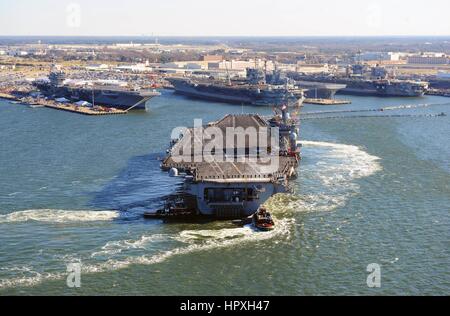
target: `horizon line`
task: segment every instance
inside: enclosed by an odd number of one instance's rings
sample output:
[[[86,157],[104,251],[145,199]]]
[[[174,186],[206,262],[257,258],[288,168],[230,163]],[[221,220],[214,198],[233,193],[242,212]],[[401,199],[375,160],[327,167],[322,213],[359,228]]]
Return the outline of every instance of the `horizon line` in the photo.
[[[135,35],[47,35],[23,35],[4,35],[0,34],[0,37],[144,37],[160,38],[167,37],[195,37],[199,38],[212,37],[257,37],[261,38],[268,37],[291,37],[289,38],[308,37],[312,38],[314,37],[318,38],[323,37],[450,37],[450,34],[446,35],[421,35],[401,34],[393,35],[395,34],[387,35],[323,35],[149,35],[143,34],[139,35],[133,34]]]

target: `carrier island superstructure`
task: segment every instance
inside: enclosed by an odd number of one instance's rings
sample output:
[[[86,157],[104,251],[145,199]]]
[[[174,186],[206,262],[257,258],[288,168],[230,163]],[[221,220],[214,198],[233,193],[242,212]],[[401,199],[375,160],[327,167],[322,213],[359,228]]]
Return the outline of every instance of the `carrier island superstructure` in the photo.
[[[286,106],[282,106],[275,110],[275,115],[270,118],[265,118],[257,114],[230,114],[216,122],[209,123],[205,128],[212,127],[225,134],[230,130],[256,130],[259,140],[256,145],[248,137],[239,145],[235,143],[232,147],[226,144],[219,150],[213,150],[209,159],[205,159],[204,154],[194,148],[205,148],[210,141],[200,137],[191,137],[186,135],[195,135],[194,127],[187,130],[178,140],[174,140],[168,155],[162,163],[161,167],[172,175],[184,176],[183,196],[185,204],[197,215],[203,215],[221,218],[239,218],[252,214],[274,194],[291,192],[289,181],[297,176],[297,169],[300,159],[300,145],[298,141],[299,129],[297,112],[290,114]],[[179,161],[179,157],[184,155],[192,158],[188,161]],[[223,160],[224,154],[228,153],[227,159]],[[267,153],[262,160],[263,152]],[[244,136],[238,133],[237,137]]]

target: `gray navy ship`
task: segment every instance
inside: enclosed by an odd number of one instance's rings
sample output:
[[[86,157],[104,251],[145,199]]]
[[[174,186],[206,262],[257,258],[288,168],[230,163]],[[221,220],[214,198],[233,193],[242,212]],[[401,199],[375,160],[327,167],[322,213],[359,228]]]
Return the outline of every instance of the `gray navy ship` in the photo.
[[[346,76],[320,75],[312,75],[290,74],[291,78],[307,82],[317,82],[329,84],[342,84],[347,86],[341,89],[336,93],[340,94],[385,97],[422,97],[428,91],[428,83],[420,81],[404,80],[393,79],[389,78],[385,69],[381,67],[375,67],[371,69],[371,76],[365,76],[363,65],[353,65],[350,72]]]
[[[298,176],[297,169],[300,163],[301,144],[299,142],[300,128],[297,114],[289,112],[289,103],[279,107],[274,107],[275,115],[271,118],[264,118],[257,114],[229,114],[217,121],[209,123],[206,127],[219,129],[224,137],[213,140],[222,142],[222,149],[212,152],[207,160],[204,155],[205,149],[211,144],[211,140],[201,137],[190,137],[196,133],[193,128],[187,130],[177,140],[172,140],[168,155],[161,164],[162,169],[169,172],[169,176],[178,176],[184,179],[183,189],[178,193],[175,205],[164,210],[145,214],[147,218],[169,218],[197,216],[205,216],[221,218],[239,219],[253,214],[272,196],[278,193],[285,193],[292,192],[289,182]],[[250,128],[268,141],[261,142],[259,137],[256,142],[250,141],[245,132],[235,132],[240,130],[244,131]],[[225,141],[230,132],[233,137],[248,139],[241,142],[237,141],[231,144]],[[278,136],[279,142],[272,142]],[[229,151],[234,154],[228,155]]]
[[[312,99],[333,99],[336,93],[341,90],[346,88],[346,84],[328,83],[322,82],[306,81],[300,80],[299,74],[295,73],[285,73],[279,70],[275,69],[273,72],[266,74],[266,81],[271,84],[276,85],[283,85],[286,81],[290,82],[294,85],[299,88],[304,89],[305,97]]]
[[[49,76],[49,81],[36,81],[34,84],[45,96],[55,98],[65,98],[72,101],[84,101],[92,103],[94,105],[98,105],[120,109],[128,110],[133,109],[145,109],[147,101],[156,96],[160,95],[158,91],[150,90],[129,89],[116,86],[111,86],[97,85],[91,86],[87,85],[83,86],[79,86],[64,84],[66,77],[63,71],[53,70]]]
[[[247,78],[245,81],[228,79],[227,81],[210,78],[206,79],[200,78],[166,78],[174,87],[176,93],[182,94],[193,98],[239,104],[247,104],[261,106],[271,106],[283,104],[287,101],[295,103],[299,106],[304,102],[304,89],[302,89],[290,84],[278,85],[267,84],[265,76],[255,69],[247,69]]]

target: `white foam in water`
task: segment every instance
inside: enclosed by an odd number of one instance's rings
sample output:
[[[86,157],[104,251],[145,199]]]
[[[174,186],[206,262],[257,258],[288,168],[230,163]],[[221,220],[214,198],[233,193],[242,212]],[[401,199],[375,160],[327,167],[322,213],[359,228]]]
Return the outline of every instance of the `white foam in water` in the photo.
[[[340,163],[333,166],[328,166],[328,169],[333,169],[335,172],[334,179],[346,181],[356,178],[360,178],[369,176],[382,169],[379,163],[380,158],[367,153],[358,147],[353,145],[339,144],[326,142],[302,141],[301,144],[305,147],[324,147],[330,149],[326,156],[340,160]]]
[[[115,211],[97,211],[75,210],[38,209],[37,209],[35,210],[31,210],[19,211],[4,215],[0,215],[0,223],[11,223],[32,221],[52,223],[86,222],[101,221],[108,221],[113,219],[119,217],[119,212]]]
[[[305,141],[300,141],[304,148],[318,149],[322,151],[316,153],[318,161],[314,164],[303,164],[300,168],[300,172],[304,177],[309,179],[312,183],[320,182],[320,186],[317,193],[313,194],[308,194],[303,192],[288,195],[284,194],[274,196],[267,204],[269,208],[285,212],[306,211],[330,211],[343,206],[351,195],[358,191],[359,187],[353,180],[372,175],[382,169],[379,163],[380,158],[370,155],[358,147],[353,145],[339,144],[327,142]]]
[[[153,255],[131,256],[125,259],[119,260],[113,258],[98,264],[90,264],[82,266],[82,272],[87,273],[96,273],[122,269],[134,264],[149,265],[160,263],[174,256],[203,251],[212,250],[233,246],[238,246],[250,242],[256,242],[282,236],[289,238],[292,227],[296,220],[293,219],[283,219],[277,221],[276,229],[269,232],[258,232],[252,229],[250,225],[240,228],[230,228],[214,230],[186,230],[173,237],[188,246],[179,247]]]
[[[60,279],[64,277],[64,273],[40,273],[32,270],[32,268],[28,266],[18,266],[16,267],[4,267],[0,268],[0,270],[12,272],[16,274],[21,274],[21,276],[15,278],[7,279],[0,279],[0,288],[6,288],[13,287],[21,285],[22,286],[33,286],[39,284],[45,280],[49,280]]]
[[[168,235],[162,234],[156,234],[148,236],[143,236],[137,240],[126,240],[112,241],[108,242],[105,246],[103,246],[101,251],[95,252],[91,254],[92,258],[100,256],[109,256],[121,253],[124,251],[131,249],[146,249],[147,246],[152,243],[166,240],[172,238]]]
[[[380,170],[379,158],[368,154],[357,146],[324,142],[302,141],[304,148],[319,149],[317,156],[318,160],[315,164],[303,165],[302,174],[314,183],[318,183],[320,188],[317,193],[279,194],[270,199],[267,204],[276,219],[276,227],[274,231],[266,232],[255,231],[251,226],[203,230],[186,230],[176,234],[166,234],[144,235],[135,240],[127,240],[111,241],[83,260],[82,273],[96,273],[122,269],[134,264],[149,265],[160,263],[174,256],[229,247],[238,247],[250,242],[255,242],[280,237],[288,240],[295,224],[295,220],[286,212],[305,211],[328,211],[344,205],[348,199],[359,187],[353,180],[369,176]],[[0,216],[0,222],[16,222],[32,220],[48,222],[62,222],[110,220],[118,216],[118,212],[103,211],[30,210]],[[32,286],[46,280],[62,279],[67,275],[63,273],[41,273],[29,271],[20,277],[0,281],[0,288],[18,286]],[[157,253],[142,255],[127,255],[127,251],[133,251],[137,250],[148,251],[148,247],[154,243],[168,241],[180,243],[180,245]]]
[[[103,252],[93,253],[90,257],[94,257],[99,254],[105,255],[109,255],[110,259],[99,263],[82,263],[82,273],[98,273],[117,270],[126,268],[133,264],[146,265],[151,265],[160,263],[174,256],[216,249],[233,246],[238,246],[250,242],[255,242],[283,236],[289,239],[291,229],[295,223],[295,219],[282,219],[277,221],[276,229],[269,232],[257,232],[249,225],[239,228],[229,228],[214,230],[186,230],[174,235],[144,235],[136,240],[126,240],[109,242],[101,248],[107,252]],[[131,256],[124,259],[115,259],[114,255],[123,251],[133,248],[145,247],[148,242],[156,240],[163,240],[174,239],[186,245],[158,253],[153,255]],[[35,276],[26,276],[2,280],[0,280],[0,288],[4,288],[20,286],[34,286],[44,281],[51,280],[63,279],[68,275],[64,273],[41,273],[30,271]],[[114,251],[107,251],[113,249]]]

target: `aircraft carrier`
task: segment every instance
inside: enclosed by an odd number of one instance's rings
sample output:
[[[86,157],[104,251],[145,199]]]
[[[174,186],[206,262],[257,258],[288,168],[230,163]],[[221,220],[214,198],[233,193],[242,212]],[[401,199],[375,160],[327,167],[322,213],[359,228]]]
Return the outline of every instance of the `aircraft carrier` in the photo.
[[[318,78],[314,77],[315,78],[304,78],[305,82],[309,79],[320,82],[336,84],[345,84],[346,87],[336,92],[339,94],[386,97],[423,97],[429,87],[426,83],[420,82],[401,80],[392,80],[384,79],[376,80],[364,79],[348,78],[322,77]]]
[[[337,93],[341,94],[367,96],[388,97],[422,97],[428,90],[428,82],[406,80],[390,79],[385,72],[380,70],[381,67],[372,68],[372,74],[368,77],[363,75],[362,72],[355,75],[353,74],[345,76],[325,75],[305,75],[297,74],[295,78],[302,81],[309,82],[316,82],[330,84],[336,84],[345,85],[346,87],[338,90]],[[353,66],[357,68],[358,64]],[[377,73],[381,71],[381,75]]]
[[[34,84],[45,96],[55,98],[65,98],[71,101],[85,101],[94,105],[98,105],[126,110],[137,109],[145,109],[147,101],[156,96],[160,96],[159,92],[152,90],[129,89],[117,86],[91,85],[78,86],[65,84],[64,82],[66,78],[64,72],[60,71],[52,71],[49,76],[49,81],[36,81]]]
[[[206,148],[211,145],[211,140],[201,137],[191,137],[204,130],[197,131],[193,128],[184,131],[178,140],[172,140],[168,155],[161,164],[162,169],[169,172],[170,176],[181,177],[185,180],[182,191],[177,194],[181,198],[177,200],[177,206],[169,209],[167,215],[175,218],[178,213],[181,217],[192,216],[211,216],[217,218],[239,219],[252,214],[272,196],[278,193],[292,192],[289,182],[298,176],[297,169],[300,163],[300,154],[301,146],[299,142],[300,129],[298,111],[289,112],[289,105],[284,105],[280,107],[274,107],[276,114],[270,118],[264,118],[256,114],[229,114],[217,121],[207,124],[206,128],[211,128],[224,136],[213,141],[222,143],[221,150],[214,146],[214,152],[206,153]],[[262,139],[252,141],[246,136],[246,132],[238,132],[253,129]],[[231,145],[226,140],[229,136],[246,139],[242,142],[238,141]],[[158,213],[147,213],[147,217],[157,217]],[[273,142],[277,137],[280,142]],[[229,151],[235,154],[228,155]],[[228,159],[223,159],[225,154]],[[207,160],[205,154],[209,156]]]
[[[260,74],[252,69],[247,69],[247,80],[243,81],[239,80],[223,80],[196,78],[166,78],[173,85],[175,92],[184,95],[195,98],[229,103],[242,104],[247,104],[261,106],[271,106],[280,105],[287,102],[292,102],[301,107],[304,100],[304,90],[290,84],[278,85],[267,84],[264,77],[257,76]]]

